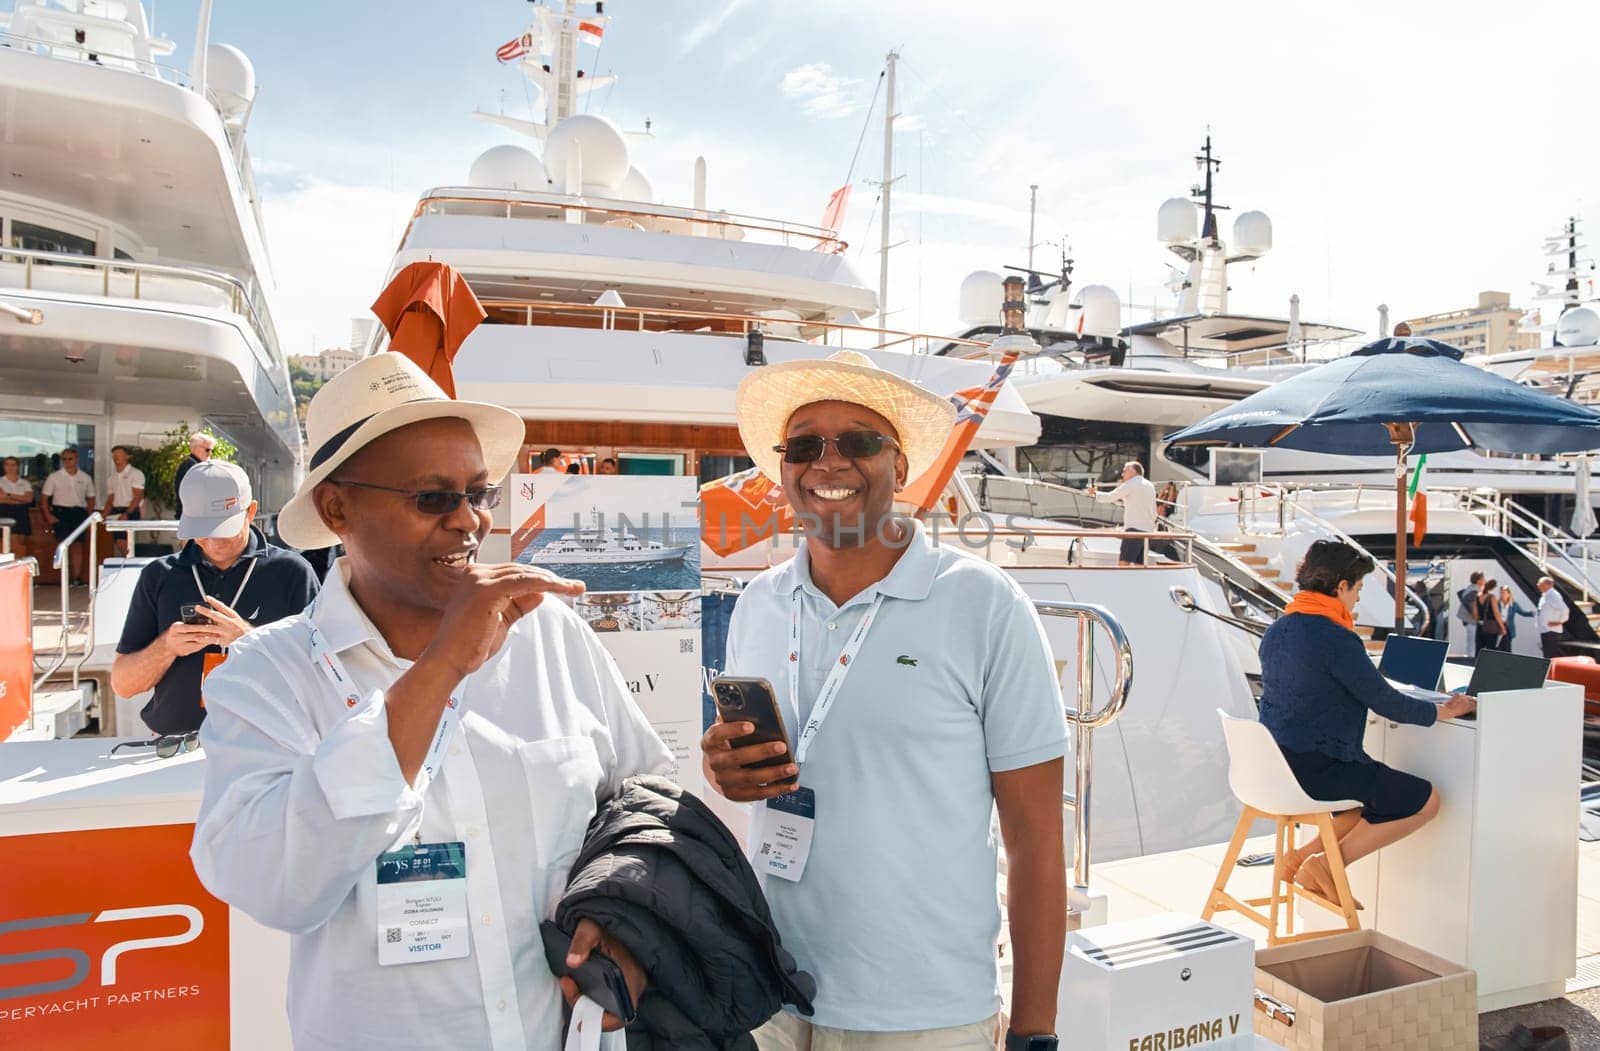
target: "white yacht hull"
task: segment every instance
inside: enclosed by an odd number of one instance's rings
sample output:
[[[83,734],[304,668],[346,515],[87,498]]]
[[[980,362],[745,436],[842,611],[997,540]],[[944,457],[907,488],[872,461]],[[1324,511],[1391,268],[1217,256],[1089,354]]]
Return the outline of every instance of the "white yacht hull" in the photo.
[[[559,554],[535,551],[529,560],[538,565],[585,566],[630,565],[682,561],[690,550],[690,545],[679,545],[661,549],[641,552],[587,553]]]

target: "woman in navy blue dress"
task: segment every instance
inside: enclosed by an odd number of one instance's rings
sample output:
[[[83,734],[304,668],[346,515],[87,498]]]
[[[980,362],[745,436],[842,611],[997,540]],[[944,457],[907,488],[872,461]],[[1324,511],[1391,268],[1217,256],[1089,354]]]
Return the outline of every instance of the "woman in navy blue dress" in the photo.
[[[1266,631],[1259,648],[1264,688],[1260,703],[1260,721],[1269,729],[1301,786],[1314,799],[1360,801],[1361,807],[1335,814],[1333,821],[1343,860],[1347,865],[1415,831],[1438,814],[1439,794],[1427,780],[1389,767],[1364,754],[1363,741],[1369,710],[1391,721],[1427,726],[1442,718],[1454,718],[1475,709],[1475,699],[1462,695],[1440,705],[1407,695],[1391,687],[1376,668],[1355,630],[1353,616],[1365,577],[1375,569],[1373,561],[1358,549],[1338,541],[1319,540],[1312,544],[1296,573],[1297,591],[1282,617]],[[1300,885],[1330,898],[1335,897],[1331,870],[1316,837],[1284,858],[1285,874]]]

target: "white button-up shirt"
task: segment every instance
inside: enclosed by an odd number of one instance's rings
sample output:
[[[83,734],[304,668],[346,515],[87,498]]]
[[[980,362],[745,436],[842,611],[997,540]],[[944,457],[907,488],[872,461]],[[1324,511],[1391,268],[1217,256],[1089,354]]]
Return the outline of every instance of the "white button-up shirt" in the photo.
[[[82,468],[73,473],[59,468],[48,476],[42,488],[42,494],[50,500],[52,507],[67,508],[89,508],[95,501],[95,488],[93,479]]]
[[[1136,474],[1110,492],[1097,492],[1095,499],[1101,502],[1121,502],[1124,507],[1124,530],[1134,532],[1155,532],[1157,515],[1157,494],[1154,485],[1143,474]]]
[[[232,647],[228,661],[208,678],[202,739],[207,757],[204,795],[191,854],[200,879],[213,893],[267,925],[292,933],[288,1009],[297,1049],[411,1046],[555,1050],[563,1043],[560,987],[545,962],[537,925],[554,911],[595,808],[629,776],[670,770],[672,758],[636,706],[616,666],[587,626],[564,604],[551,598],[513,627],[500,651],[463,684],[460,723],[439,776],[420,794],[404,781],[387,734],[384,692],[411,664],[395,656],[348,590],[346,561],[339,561],[312,611],[256,630]],[[379,854],[409,842],[415,833],[424,842],[464,842],[472,951],[464,958],[391,966],[379,965],[375,867]],[[365,696],[352,710],[312,661],[310,617]]]
[[[1569,610],[1565,600],[1556,588],[1552,587],[1540,596],[1536,615],[1541,633],[1561,633],[1569,616]]]
[[[134,490],[144,490],[147,483],[143,472],[130,464],[120,471],[116,471],[111,474],[108,485],[108,494],[112,507],[127,507],[132,504]]]

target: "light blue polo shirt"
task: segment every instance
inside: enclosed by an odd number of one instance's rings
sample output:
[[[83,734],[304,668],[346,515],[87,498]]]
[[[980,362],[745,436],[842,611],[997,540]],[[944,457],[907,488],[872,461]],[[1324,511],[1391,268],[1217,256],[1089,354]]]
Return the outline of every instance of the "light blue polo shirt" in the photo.
[[[814,1024],[861,1031],[899,1031],[967,1025],[989,1017],[1001,1008],[996,948],[1000,926],[990,773],[1023,768],[1063,757],[1068,739],[1057,677],[1041,622],[1019,585],[995,567],[950,545],[935,546],[920,526],[889,576],[838,608],[812,584],[805,543],[791,561],[755,577],[737,601],[729,631],[726,674],[768,679],[784,706],[786,724],[793,739],[850,635],[879,592],[886,600],[806,757],[800,782],[817,793],[815,837],[801,882],[767,879],[766,892],[784,945],[818,982]],[[789,709],[787,667],[794,592],[801,593],[800,712]]]

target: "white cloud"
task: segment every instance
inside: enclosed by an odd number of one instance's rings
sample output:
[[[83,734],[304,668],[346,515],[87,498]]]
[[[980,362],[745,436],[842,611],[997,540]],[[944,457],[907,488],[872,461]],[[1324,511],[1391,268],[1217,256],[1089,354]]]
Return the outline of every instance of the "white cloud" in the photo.
[[[803,111],[808,115],[825,119],[836,119],[846,117],[858,111],[863,105],[856,88],[862,83],[859,79],[849,78],[835,74],[827,63],[808,63],[789,71],[782,80],[782,91],[786,97],[799,102]]]
[[[721,0],[706,17],[693,25],[685,32],[679,43],[679,57],[686,55],[717,33],[737,11],[743,4],[745,0]]]

